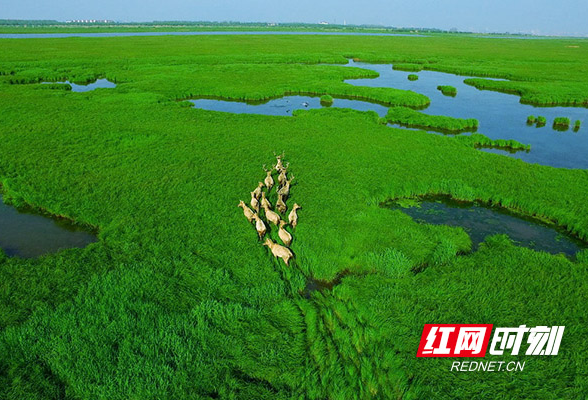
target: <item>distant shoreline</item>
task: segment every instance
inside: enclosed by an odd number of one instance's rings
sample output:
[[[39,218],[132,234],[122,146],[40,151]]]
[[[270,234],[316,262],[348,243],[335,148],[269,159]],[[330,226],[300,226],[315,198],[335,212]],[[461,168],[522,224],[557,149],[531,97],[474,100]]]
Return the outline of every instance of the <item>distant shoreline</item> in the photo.
[[[486,35],[471,33],[413,33],[372,31],[364,30],[349,31],[333,30],[316,31],[308,30],[245,30],[193,30],[189,31],[179,30],[128,30],[102,29],[90,28],[83,31],[63,29],[56,29],[48,32],[45,28],[37,30],[29,28],[6,30],[0,28],[0,39],[68,38],[77,37],[92,37],[96,38],[121,37],[162,36],[186,36],[221,35],[312,35],[359,36],[406,37],[457,36],[486,39],[539,40],[584,40],[588,39],[583,37],[512,35]]]
[[[322,35],[353,36],[390,36],[413,37],[426,37],[430,35],[403,33],[364,32],[319,31],[250,31],[246,30],[238,31],[210,31],[204,30],[202,31],[139,31],[135,32],[131,31],[115,32],[64,32],[34,33],[30,32],[24,33],[4,33],[0,30],[0,39],[50,38],[87,37],[126,37],[149,36],[193,36],[216,35]]]
[[[277,34],[347,34],[407,35],[421,36],[438,35],[455,35],[488,38],[539,39],[548,38],[571,39],[584,39],[588,37],[576,36],[543,36],[527,34],[460,32],[456,32],[430,28],[402,28],[348,25],[294,24],[270,25],[224,24],[188,23],[184,24],[148,23],[78,24],[59,23],[55,25],[36,24],[32,20],[30,24],[19,23],[11,24],[0,21],[0,36],[6,38],[4,35],[55,34],[84,34],[75,36],[86,36],[85,34],[107,34],[119,36],[124,33],[146,33],[159,35],[164,34],[201,34],[205,33],[216,34],[260,33]],[[25,36],[14,36],[24,38]]]

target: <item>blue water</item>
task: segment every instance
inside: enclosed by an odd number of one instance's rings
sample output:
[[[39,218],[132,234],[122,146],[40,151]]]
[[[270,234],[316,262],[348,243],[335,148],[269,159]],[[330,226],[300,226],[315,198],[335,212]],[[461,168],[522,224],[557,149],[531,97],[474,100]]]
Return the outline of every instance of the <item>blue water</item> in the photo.
[[[416,81],[408,81],[408,72],[393,70],[390,64],[373,64],[359,63],[351,61],[348,65],[374,70],[380,74],[379,78],[347,80],[351,85],[375,87],[390,87],[418,92],[427,96],[432,100],[430,106],[421,112],[432,115],[444,115],[459,118],[476,118],[479,122],[478,132],[494,139],[514,139],[522,143],[531,144],[531,152],[518,152],[510,155],[528,162],[559,167],[588,169],[588,116],[588,108],[580,107],[537,107],[520,103],[520,98],[514,95],[490,91],[482,91],[465,84],[464,80],[471,77],[431,71],[423,71],[416,73],[420,78]],[[577,133],[570,129],[564,132],[553,129],[552,122],[557,117],[569,117],[573,124],[575,120],[581,120],[583,126]],[[528,115],[547,117],[548,122],[544,127],[529,126],[526,122]],[[437,89],[437,85],[448,85],[456,87],[458,92],[456,97],[445,96]],[[483,151],[504,153],[495,149],[484,149]]]
[[[320,103],[320,97],[300,96],[286,96],[279,98],[270,100],[266,102],[260,102],[254,103],[208,99],[203,99],[189,100],[196,108],[214,111],[221,111],[235,113],[242,113],[277,116],[285,116],[292,115],[293,110],[302,109],[316,109],[326,107]],[[336,108],[349,108],[361,111],[375,111],[382,117],[386,115],[388,107],[364,101],[344,99],[336,99],[331,107]]]
[[[69,81],[59,82],[41,82],[44,84],[69,84],[72,88],[72,92],[86,92],[94,90],[98,88],[115,88],[116,84],[105,79],[99,79],[94,82],[84,85],[76,84]]]

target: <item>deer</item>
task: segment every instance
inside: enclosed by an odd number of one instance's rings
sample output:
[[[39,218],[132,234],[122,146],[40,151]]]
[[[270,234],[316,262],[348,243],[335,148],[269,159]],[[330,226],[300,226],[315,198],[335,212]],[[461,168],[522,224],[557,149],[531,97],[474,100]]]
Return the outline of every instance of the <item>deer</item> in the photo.
[[[265,215],[267,220],[277,226],[279,224],[280,220],[280,216],[269,208],[270,207],[263,207],[265,211]]]
[[[276,158],[277,162],[274,168],[276,171],[281,172],[284,168],[282,160],[283,155],[284,156],[283,152],[281,155],[276,155]],[[274,154],[275,156],[275,153]]]
[[[277,162],[274,168],[278,173],[284,172],[288,169],[289,165],[289,163],[286,163],[286,165],[283,164],[283,161],[284,153],[281,154],[276,156]]]
[[[270,191],[274,184],[274,181],[272,175],[272,170],[270,169],[268,170],[264,164],[263,168],[267,175],[265,179],[264,180],[265,186],[267,187],[268,191]]]
[[[292,174],[291,179],[285,181],[281,188],[278,191],[278,195],[280,195],[284,197],[284,198],[288,197],[291,183],[293,181],[294,177]]]
[[[271,210],[272,205],[266,197],[266,193],[264,192],[262,192],[261,197],[261,207],[265,209],[266,208],[270,208]]]
[[[292,235],[287,231],[284,228],[287,223],[285,221],[281,220],[279,226],[279,228],[278,235],[284,244],[289,247],[291,245],[292,239]]]
[[[278,176],[278,182],[280,187],[284,185],[287,180],[286,170],[284,169],[282,170],[281,170]]]
[[[262,187],[264,186],[264,183],[259,181],[258,186],[252,193],[255,195],[256,199],[259,199],[261,195],[262,191]]]
[[[267,231],[267,229],[264,223],[258,214],[254,214],[253,217],[255,219],[256,223],[255,222],[255,227],[259,236],[259,240],[260,238],[261,240]]]
[[[241,207],[245,216],[251,224],[254,218],[254,214],[252,210],[241,200],[240,201],[237,207]]]
[[[254,211],[259,212],[259,203],[255,195],[255,192],[251,192],[251,199],[250,204]]]
[[[273,242],[271,239],[267,238],[263,244],[265,246],[269,247],[271,251],[275,258],[282,258],[286,265],[289,265],[289,261],[294,257],[293,253],[286,247],[285,247]]]
[[[278,199],[276,203],[276,207],[279,212],[283,214],[286,212],[287,208],[287,206],[284,200],[283,196],[278,194]]]
[[[288,216],[289,222],[293,229],[296,227],[298,219],[297,212],[298,209],[301,209],[301,205],[300,207],[296,202]]]

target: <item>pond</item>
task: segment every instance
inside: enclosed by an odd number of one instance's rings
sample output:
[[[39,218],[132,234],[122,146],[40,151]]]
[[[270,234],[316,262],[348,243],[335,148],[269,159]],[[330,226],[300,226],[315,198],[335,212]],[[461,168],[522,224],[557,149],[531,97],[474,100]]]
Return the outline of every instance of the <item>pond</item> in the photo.
[[[71,92],[86,92],[94,90],[100,88],[115,88],[116,84],[106,79],[98,79],[94,82],[88,83],[84,85],[80,84],[76,84],[69,81],[55,82],[42,82],[42,84],[69,84],[72,88]]]
[[[393,70],[391,64],[369,64],[350,61],[348,65],[374,70],[380,74],[379,78],[346,80],[351,85],[374,87],[388,87],[414,91],[428,96],[431,100],[431,105],[421,112],[433,115],[444,115],[459,118],[476,118],[480,122],[477,131],[493,139],[514,139],[522,143],[531,145],[531,152],[505,152],[505,150],[484,148],[480,150],[519,158],[527,162],[558,167],[588,169],[588,128],[584,126],[577,132],[571,129],[561,131],[553,128],[552,124],[555,117],[568,117],[573,122],[580,119],[584,125],[588,122],[588,108],[576,107],[536,107],[519,103],[519,96],[496,92],[479,90],[462,82],[469,77],[431,71],[418,72],[419,79],[411,82],[406,78],[412,73]],[[235,113],[247,113],[280,116],[291,115],[295,109],[311,109],[323,107],[320,103],[319,97],[301,96],[287,96],[259,103],[202,99],[190,100],[196,108]],[[361,111],[373,110],[383,117],[387,112],[387,107],[371,102],[336,98],[332,107],[350,108]],[[541,115],[547,118],[548,122],[543,128],[527,124],[528,115]],[[457,87],[457,97],[444,96],[437,88],[440,84]],[[393,124],[395,128],[410,129]],[[430,133],[439,133],[431,130]]]
[[[96,235],[64,219],[53,218],[30,211],[19,210],[2,202],[2,197],[0,194],[0,248],[9,256],[19,256],[25,258],[31,258],[69,248],[83,248],[89,244],[97,241]]]
[[[577,251],[588,248],[588,244],[568,234],[565,230],[532,218],[522,217],[508,211],[503,208],[488,206],[479,202],[471,202],[457,201],[448,196],[426,196],[418,198],[420,205],[404,208],[397,202],[390,202],[382,204],[382,206],[400,210],[419,222],[431,224],[457,226],[464,228],[469,235],[475,248],[488,236],[496,234],[507,234],[516,244],[537,250],[556,254],[563,253],[572,257]]]

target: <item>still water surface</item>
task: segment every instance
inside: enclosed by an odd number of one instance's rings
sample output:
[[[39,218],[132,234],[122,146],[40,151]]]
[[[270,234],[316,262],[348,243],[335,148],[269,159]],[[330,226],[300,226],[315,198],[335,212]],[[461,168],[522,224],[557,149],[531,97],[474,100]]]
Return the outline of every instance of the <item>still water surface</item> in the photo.
[[[487,236],[497,234],[507,234],[516,244],[538,250],[555,254],[563,253],[572,257],[577,251],[588,248],[587,244],[571,236],[562,229],[546,224],[535,219],[520,217],[500,208],[487,206],[477,202],[458,202],[446,196],[424,197],[418,206],[403,208],[394,203],[385,205],[395,209],[399,209],[417,221],[431,224],[457,226],[464,228],[469,235],[475,247],[484,240]]]
[[[0,248],[9,256],[19,256],[25,258],[31,258],[69,248],[83,248],[89,244],[97,241],[96,235],[87,231],[82,228],[62,219],[56,219],[28,211],[19,210],[2,202],[2,197],[0,194]]]
[[[83,85],[73,83],[69,81],[57,82],[41,82],[44,84],[69,84],[72,88],[71,92],[86,92],[94,90],[100,88],[115,88],[116,84],[105,79],[99,79],[94,82]]]

